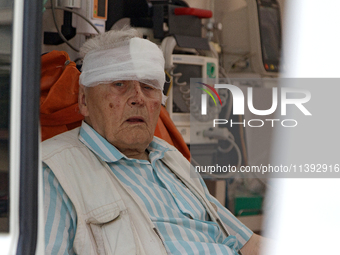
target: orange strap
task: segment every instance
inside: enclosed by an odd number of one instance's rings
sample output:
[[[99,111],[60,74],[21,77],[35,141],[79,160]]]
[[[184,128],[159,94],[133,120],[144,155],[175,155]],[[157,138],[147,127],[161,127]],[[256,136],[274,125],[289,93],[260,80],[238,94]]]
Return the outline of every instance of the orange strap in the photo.
[[[162,106],[159,119],[156,127],[154,135],[161,138],[166,141],[170,144],[175,146],[183,155],[186,158],[190,161],[190,151],[184,140],[182,136],[173,122],[170,117],[169,114],[166,109]]]
[[[81,121],[85,118],[79,113],[78,102],[78,94],[79,84],[78,86],[80,72],[78,70],[75,63],[71,61],[67,53],[62,51],[53,51],[41,56],[41,86],[40,109],[40,117],[42,133],[42,140],[45,140],[58,134],[69,130],[81,125]]]

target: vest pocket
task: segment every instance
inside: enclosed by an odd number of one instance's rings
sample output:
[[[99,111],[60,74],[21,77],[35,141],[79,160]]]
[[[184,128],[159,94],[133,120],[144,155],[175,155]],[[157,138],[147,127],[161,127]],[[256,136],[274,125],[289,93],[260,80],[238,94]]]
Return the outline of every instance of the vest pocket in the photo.
[[[91,217],[86,220],[90,233],[93,237],[94,242],[96,243],[97,251],[98,255],[131,255],[136,254],[136,247],[134,235],[132,230],[129,216],[127,210],[120,211],[120,210],[117,206],[116,208],[104,215],[102,213],[100,217]]]

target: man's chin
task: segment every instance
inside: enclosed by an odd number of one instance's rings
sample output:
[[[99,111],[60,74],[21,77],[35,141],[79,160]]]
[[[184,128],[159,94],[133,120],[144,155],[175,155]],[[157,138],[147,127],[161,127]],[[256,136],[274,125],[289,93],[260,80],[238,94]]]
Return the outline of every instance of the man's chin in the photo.
[[[142,131],[144,132],[128,132],[122,140],[122,142],[127,145],[125,146],[129,146],[132,148],[141,147],[145,147],[145,150],[151,142],[153,138],[154,137],[149,135],[149,134],[150,133],[145,130]]]

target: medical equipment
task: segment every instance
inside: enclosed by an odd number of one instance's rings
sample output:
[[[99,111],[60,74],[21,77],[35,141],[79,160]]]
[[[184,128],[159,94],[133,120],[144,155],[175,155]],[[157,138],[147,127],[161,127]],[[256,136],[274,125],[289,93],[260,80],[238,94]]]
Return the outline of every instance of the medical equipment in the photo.
[[[73,19],[71,17],[72,26],[76,28],[76,32],[79,34],[83,34],[88,35],[93,34],[97,34],[99,29],[99,33],[105,33],[105,22],[107,19],[108,0],[58,0],[55,7],[68,8],[74,11],[76,15],[75,15]],[[88,21],[90,22],[84,22],[84,19]],[[90,24],[91,22],[95,27],[95,28]]]
[[[245,0],[237,3],[244,3],[234,8],[230,7],[224,15],[222,22],[223,26],[222,31],[222,43],[224,62],[224,66],[227,72],[250,72],[257,73],[263,76],[277,76],[280,67],[281,45],[281,30],[280,9],[277,0]],[[236,3],[235,1],[230,1]]]
[[[177,42],[178,46],[183,47],[209,50],[208,40],[202,37],[202,19],[211,18],[212,16],[212,11],[203,9],[190,8],[186,2],[181,0],[159,1],[133,0],[110,0],[108,4],[109,15],[106,24],[106,30],[110,30],[117,21],[123,18],[130,18],[130,25],[133,27],[152,29],[153,37],[161,40],[169,36],[174,36]]]
[[[78,12],[78,13],[84,15],[87,19],[93,23],[96,28],[101,32],[99,33],[105,33],[105,23],[107,19],[108,13],[107,8],[108,10],[108,0],[81,0],[81,8],[75,10]],[[77,28],[77,33],[86,34],[84,35],[96,34],[98,33],[91,25],[86,22],[80,17],[76,16],[73,20],[73,26]]]
[[[203,122],[199,122],[198,125],[190,125],[190,78],[197,78],[210,79],[212,85],[218,81],[218,60],[215,58],[200,56],[181,54],[172,54],[170,60],[170,64],[172,67],[170,74],[172,78],[172,86],[168,93],[168,98],[166,107],[170,115],[176,126],[183,136],[187,144],[217,143],[215,141],[203,136],[203,130],[209,128],[211,123]],[[193,134],[190,136],[190,131]]]
[[[51,5],[46,7],[46,9],[51,9],[54,26],[58,33],[47,31],[44,32],[44,45],[57,45],[65,43],[76,52],[79,52],[79,47],[73,45],[69,41],[77,35],[75,34],[81,34],[88,36],[105,32],[105,22],[107,18],[107,0],[77,0],[73,1],[63,0],[55,1],[57,0],[50,0]],[[57,14],[56,10],[63,10],[63,23],[60,29],[57,20]]]

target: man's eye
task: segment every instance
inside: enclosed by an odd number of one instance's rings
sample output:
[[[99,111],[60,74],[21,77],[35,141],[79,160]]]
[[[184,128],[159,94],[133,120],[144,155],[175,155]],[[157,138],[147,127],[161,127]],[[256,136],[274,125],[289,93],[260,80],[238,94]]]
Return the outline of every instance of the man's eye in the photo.
[[[121,82],[117,82],[117,83],[112,84],[117,87],[121,87],[125,85]]]
[[[150,86],[146,85],[143,86],[144,89],[153,90],[154,88]]]

